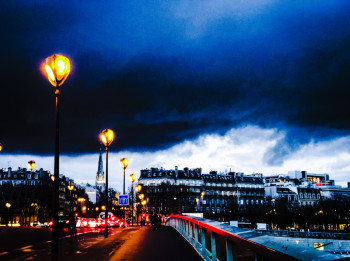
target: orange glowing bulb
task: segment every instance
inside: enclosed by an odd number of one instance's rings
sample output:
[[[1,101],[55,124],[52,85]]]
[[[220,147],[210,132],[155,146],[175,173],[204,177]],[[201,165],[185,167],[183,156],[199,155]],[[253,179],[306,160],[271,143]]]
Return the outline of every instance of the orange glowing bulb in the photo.
[[[100,137],[101,142],[107,147],[113,142],[114,138],[115,135],[113,131],[109,129],[106,129],[101,132],[99,137]]]
[[[129,162],[127,158],[122,158],[121,160],[120,158],[120,163],[123,169],[125,170],[128,166]]]
[[[134,174],[130,174],[130,178],[132,182],[133,183],[136,179],[136,175]]]
[[[32,160],[28,162],[28,168],[32,170],[35,168],[35,161]]]
[[[46,59],[44,65],[44,70],[46,73],[48,77],[49,82],[54,86],[57,87],[62,85],[67,78],[70,72],[70,62],[68,58],[62,55],[56,54],[55,54],[47,58]]]

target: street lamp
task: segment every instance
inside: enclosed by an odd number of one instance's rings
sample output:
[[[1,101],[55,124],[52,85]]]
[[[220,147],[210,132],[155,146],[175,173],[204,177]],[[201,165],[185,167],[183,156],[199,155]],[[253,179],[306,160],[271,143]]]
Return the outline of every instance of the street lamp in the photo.
[[[136,175],[134,174],[130,174],[130,178],[132,182],[131,193],[132,197],[131,195],[131,201],[132,213],[131,218],[132,222],[132,226],[133,226],[134,214],[134,205],[133,207],[134,202],[133,204],[134,198],[134,190],[133,192],[134,183],[136,179]]]
[[[137,203],[136,210],[136,219],[138,223],[139,221],[139,205],[141,204]],[[140,193],[142,189],[142,185],[140,184],[139,184],[134,188],[136,189],[136,193],[138,194]]]
[[[11,204],[9,203],[5,203],[5,205],[8,209],[8,226],[10,223],[10,215],[9,210],[11,206]],[[12,223],[12,220],[11,221]]]
[[[70,72],[70,62],[68,58],[59,54],[55,54],[51,56],[46,58],[43,67],[46,74],[50,83],[55,87],[56,105],[56,120],[55,143],[54,171],[54,192],[53,215],[52,242],[52,253],[58,253],[58,220],[59,198],[59,96],[60,92],[59,88],[64,82],[67,78]]]
[[[31,171],[31,179],[33,179],[33,170],[35,167],[35,161],[31,160],[29,161],[28,162],[28,167]],[[29,226],[31,222],[32,210],[31,212],[32,208],[30,206],[29,211]],[[32,189],[30,189],[29,194],[30,192],[29,196],[31,202],[32,194]]]
[[[125,170],[128,166],[129,162],[127,158],[122,158],[121,160],[120,158],[120,163],[124,171],[123,187],[123,195],[125,195]]]
[[[107,238],[108,236],[108,224],[107,220],[108,216],[108,148],[113,141],[115,136],[113,131],[109,129],[105,129],[100,133],[99,137],[102,143],[105,145],[106,149],[106,173],[105,194],[106,200],[105,219],[105,228],[104,237]]]
[[[139,193],[142,189],[142,184],[141,186],[140,184],[135,187],[137,193]]]
[[[31,160],[32,161],[28,161],[28,167],[31,171],[31,177],[33,180],[32,172],[35,167],[35,161]]]
[[[71,182],[70,181],[67,187],[70,192],[70,209],[69,211],[71,216],[72,208],[72,191],[74,188],[74,184]]]

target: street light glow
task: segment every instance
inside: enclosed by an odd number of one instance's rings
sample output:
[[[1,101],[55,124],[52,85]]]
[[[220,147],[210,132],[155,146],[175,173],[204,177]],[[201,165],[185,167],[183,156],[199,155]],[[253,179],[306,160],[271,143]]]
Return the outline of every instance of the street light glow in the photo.
[[[101,132],[99,137],[100,137],[101,142],[107,147],[113,142],[115,134],[114,133],[111,129],[106,129]]]
[[[130,174],[130,178],[132,182],[133,183],[136,179],[136,175],[134,174]]]
[[[136,192],[140,192],[142,188],[142,186],[140,184],[136,186]]]
[[[75,184],[71,183],[66,187],[71,191],[74,189],[74,185]]]
[[[129,162],[127,158],[122,158],[121,160],[120,158],[120,163],[123,169],[125,170],[128,166]]]
[[[70,72],[70,60],[66,57],[62,55],[56,54],[53,55],[45,59],[44,70],[46,73],[48,77],[49,82],[54,86],[57,87],[62,85],[67,78]]]
[[[35,168],[35,161],[32,160],[28,162],[28,168],[32,170]]]

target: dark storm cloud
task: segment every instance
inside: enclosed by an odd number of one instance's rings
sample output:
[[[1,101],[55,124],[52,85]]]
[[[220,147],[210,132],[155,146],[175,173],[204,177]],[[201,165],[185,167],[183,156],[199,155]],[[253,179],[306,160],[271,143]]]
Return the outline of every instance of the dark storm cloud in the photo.
[[[108,2],[103,5],[87,3],[81,6],[64,5],[60,2],[44,3],[24,1],[20,4],[12,2],[1,7],[2,62],[0,66],[2,82],[0,91],[2,116],[1,139],[6,143],[9,151],[41,153],[45,154],[53,152],[54,97],[53,90],[39,72],[40,60],[54,52],[68,53],[73,61],[73,71],[62,88],[62,149],[66,154],[96,151],[98,132],[104,128],[112,128],[118,133],[115,148],[126,148],[138,150],[162,148],[186,139],[194,138],[203,133],[223,133],[232,127],[252,124],[282,130],[287,134],[266,157],[268,164],[278,165],[292,151],[311,140],[328,139],[347,134],[350,127],[349,118],[350,48],[350,21],[348,17],[350,6],[347,1],[310,1],[306,3],[283,1],[278,2],[262,1],[218,1],[215,5],[209,1],[187,3],[183,1],[139,3],[132,1],[121,3]]]

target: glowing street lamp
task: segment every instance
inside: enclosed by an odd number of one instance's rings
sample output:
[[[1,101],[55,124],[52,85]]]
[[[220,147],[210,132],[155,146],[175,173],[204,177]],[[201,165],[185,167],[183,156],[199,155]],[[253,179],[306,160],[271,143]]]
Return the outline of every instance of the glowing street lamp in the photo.
[[[0,142],[0,150],[1,152],[3,147],[1,143]]]
[[[74,188],[74,184],[71,182],[70,181],[67,187],[70,192],[70,212],[72,212],[72,191]]]
[[[56,104],[56,120],[55,143],[54,171],[54,193],[53,216],[52,243],[52,253],[58,253],[58,220],[59,198],[59,96],[60,92],[59,88],[64,82],[67,78],[70,72],[70,62],[68,58],[62,55],[55,54],[51,56],[46,58],[43,66],[44,70],[49,81],[55,88]]]
[[[131,218],[132,222],[132,226],[133,226],[134,214],[134,190],[133,192],[134,183],[136,179],[136,175],[134,174],[130,174],[130,178],[132,182],[131,193],[132,197],[131,195],[131,200],[132,214]]]
[[[122,158],[121,160],[120,158],[120,163],[124,171],[123,187],[123,195],[125,195],[125,170],[128,166],[129,162],[127,158]]]
[[[33,170],[35,167],[35,161],[31,160],[29,161],[28,162],[28,167],[31,171],[31,179],[33,179]],[[29,208],[30,212],[29,210],[29,226],[30,224],[32,213],[31,208]],[[30,200],[31,202],[31,199]]]
[[[6,204],[5,202],[5,205],[8,209],[8,227],[10,224],[10,220],[9,222],[10,217],[9,210],[11,206],[11,204],[7,202]]]
[[[108,148],[113,141],[115,136],[114,132],[113,131],[109,129],[106,129],[102,131],[99,136],[101,142],[105,145],[106,149],[106,174],[105,193],[106,202],[105,217],[105,226],[104,237],[107,238],[108,236],[108,224],[107,220],[108,216]]]
[[[142,189],[142,184],[141,186],[140,184],[135,187],[137,193],[139,193]]]
[[[133,184],[136,179],[136,175],[134,174],[130,174],[130,178],[132,182]]]
[[[32,172],[35,167],[35,161],[31,160],[32,161],[28,161],[28,167],[31,171],[31,177],[33,180]]]
[[[70,182],[68,186],[67,187],[70,192],[71,194],[71,192],[74,188],[74,184]]]

